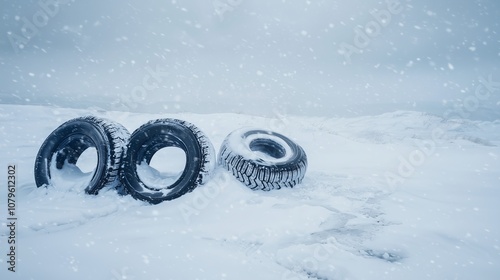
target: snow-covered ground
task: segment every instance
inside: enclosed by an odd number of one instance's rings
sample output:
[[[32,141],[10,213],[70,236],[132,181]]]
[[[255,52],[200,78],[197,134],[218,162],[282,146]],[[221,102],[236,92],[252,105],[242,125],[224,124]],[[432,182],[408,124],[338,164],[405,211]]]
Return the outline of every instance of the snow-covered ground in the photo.
[[[272,118],[235,114],[179,114],[165,115],[67,109],[51,107],[0,105],[0,156],[3,173],[0,194],[0,279],[330,279],[496,279],[500,273],[500,203],[500,121],[451,120],[418,112],[400,111],[374,116],[351,118],[319,118],[278,115]],[[85,195],[80,188],[36,188],[33,176],[33,163],[39,147],[49,133],[67,119],[89,114],[105,117],[121,123],[131,131],[151,119],[169,117],[184,119],[197,125],[208,135],[217,150],[228,133],[245,125],[278,131],[297,141],[308,153],[309,167],[303,183],[295,188],[268,192],[249,190],[219,167],[209,183],[178,199],[152,206],[128,196],[121,196],[114,190],[102,190],[98,196]],[[7,191],[6,184],[8,163],[17,165],[17,194],[16,273],[7,270]]]
[[[2,2],[0,41],[0,279],[268,279],[497,279],[500,274],[500,203],[500,151],[500,68],[500,6],[497,0],[455,1],[451,0],[251,1],[223,0],[202,1],[126,0],[11,0]],[[63,170],[51,188],[36,189],[32,170],[37,151],[48,134],[68,119],[90,114],[108,118],[126,126],[131,132],[150,119],[170,117],[184,119],[197,125],[212,139],[216,152],[229,132],[247,125],[280,132],[297,141],[306,150],[310,164],[304,182],[295,188],[269,192],[250,191],[219,167],[208,184],[178,199],[152,206],[107,189],[95,197],[84,194],[82,184],[95,166],[95,150],[89,149],[78,163],[79,169]],[[153,158],[154,170],[141,165],[143,178],[153,184],[173,180],[185,162],[182,152]],[[8,271],[10,222],[7,218],[8,164],[17,165],[16,217],[16,273]],[[168,156],[179,157],[179,161],[161,161]]]

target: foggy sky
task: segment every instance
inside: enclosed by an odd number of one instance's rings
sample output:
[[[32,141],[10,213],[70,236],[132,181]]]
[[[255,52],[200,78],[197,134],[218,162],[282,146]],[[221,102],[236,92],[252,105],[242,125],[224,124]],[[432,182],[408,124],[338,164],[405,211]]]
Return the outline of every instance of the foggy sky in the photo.
[[[60,0],[60,6],[52,5],[53,1],[6,1],[2,2],[2,23],[0,30],[0,103],[37,104],[79,108],[100,107],[109,110],[170,113],[185,111],[202,113],[221,112],[237,112],[259,115],[269,115],[276,111],[290,114],[324,116],[344,116],[374,114],[397,110],[416,110],[439,114],[456,106],[466,106],[481,85],[479,76],[500,82],[500,36],[499,32],[500,4],[496,1],[360,1],[251,1],[247,0],[187,1],[98,1]],[[500,89],[494,91],[472,108],[469,103],[470,117],[492,119],[500,117]],[[347,46],[357,49],[348,58],[340,51]],[[389,15],[383,22],[376,15]]]

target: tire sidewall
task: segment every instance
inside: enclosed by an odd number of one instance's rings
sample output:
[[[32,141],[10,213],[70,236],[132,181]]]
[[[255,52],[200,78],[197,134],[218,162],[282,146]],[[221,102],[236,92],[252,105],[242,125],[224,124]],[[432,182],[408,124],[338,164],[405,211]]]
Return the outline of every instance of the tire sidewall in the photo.
[[[238,180],[253,190],[258,190],[269,191],[273,189],[292,188],[296,185],[301,183],[305,175],[307,168],[307,157],[302,147],[280,133],[260,129],[248,128],[241,128],[230,133],[223,142],[219,154],[219,164],[230,172]]]
[[[297,164],[304,159],[306,155],[303,149],[289,138],[281,134],[276,132],[259,129],[239,129],[241,130],[233,131],[234,135],[230,135],[227,139],[233,139],[227,141],[233,141],[237,139],[245,143],[247,138],[254,135],[259,135],[276,137],[280,139],[286,143],[290,149],[291,154],[289,158],[285,160],[278,159],[271,164],[267,163],[262,159],[246,159],[249,161],[259,166],[273,166],[277,168],[281,168]],[[237,149],[232,149],[233,153],[234,153],[242,157],[246,156]],[[249,145],[244,144],[245,149],[252,151]],[[269,141],[275,141],[271,138],[268,138]],[[231,146],[231,142],[227,144]]]
[[[89,184],[85,191],[90,194],[95,194],[107,184],[106,176],[108,175],[107,160],[110,156],[110,144],[106,134],[103,128],[95,123],[80,118],[71,120],[61,125],[49,135],[42,145],[37,155],[35,164],[35,168],[39,172],[35,172],[35,179],[37,186],[50,185],[52,178],[51,171],[53,167],[54,159],[63,148],[62,144],[71,137],[80,135],[84,135],[91,141],[92,145],[97,150],[97,164]]]

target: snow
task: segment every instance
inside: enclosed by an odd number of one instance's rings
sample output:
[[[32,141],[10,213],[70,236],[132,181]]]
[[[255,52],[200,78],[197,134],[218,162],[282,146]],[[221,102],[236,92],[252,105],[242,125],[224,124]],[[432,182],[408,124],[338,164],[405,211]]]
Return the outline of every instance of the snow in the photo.
[[[437,279],[497,279],[500,271],[499,185],[500,93],[499,1],[370,0],[332,1],[242,1],[238,0],[178,1],[146,0],[140,5],[130,0],[49,0],[31,1],[15,0],[3,2],[0,29],[0,140],[0,165],[17,164],[17,273],[7,271],[8,230],[6,216],[6,174],[0,176],[0,224],[0,279]],[[148,121],[168,117],[194,122],[213,144],[203,149],[212,159],[229,132],[248,126],[284,134],[304,148],[308,157],[308,170],[302,184],[292,189],[265,192],[249,190],[216,164],[215,160],[204,165],[200,179],[204,185],[177,199],[152,206],[107,188],[94,197],[83,192],[95,166],[95,150],[84,156],[74,169],[54,170],[54,185],[36,189],[32,169],[38,148],[51,131],[69,119],[93,114],[121,123],[131,132]],[[173,161],[138,165],[141,178],[157,188],[174,180]],[[113,133],[125,143],[130,135],[120,130]],[[246,156],[255,156],[242,143],[238,142]],[[201,142],[208,141],[194,127]]]
[[[179,198],[153,206],[128,196],[121,196],[113,189],[104,189],[95,197],[62,185],[36,188],[32,173],[35,154],[47,135],[63,122],[75,117],[92,114],[119,122],[131,131],[150,120],[160,118],[165,115],[69,109],[46,106],[9,105],[1,104],[0,109],[0,152],[2,165],[17,164],[17,264],[15,274],[7,270],[6,190],[0,191],[0,222],[0,279],[420,279],[495,279],[500,273],[500,225],[498,221],[500,189],[500,121],[473,121],[465,119],[448,119],[420,112],[398,111],[379,115],[348,118],[309,117],[288,115],[279,119],[229,113],[197,114],[192,113],[172,114],[168,117],[190,121],[204,131],[217,149],[231,131],[247,126],[277,131],[300,143],[308,155],[309,166],[303,183],[294,188],[266,192],[249,190],[219,166],[206,184]],[[388,182],[388,174],[398,179]]]
[[[89,184],[93,177],[97,163],[97,152],[94,147],[90,147],[81,154],[76,165],[70,164],[66,161],[61,170],[56,167],[56,162],[57,156],[53,156],[50,167],[51,181],[52,186],[60,190],[76,192],[84,192],[85,188],[89,186]]]
[[[81,192],[87,187],[92,179],[94,173],[94,169],[88,172],[83,172],[78,165],[70,164],[66,162],[62,169],[56,169],[56,157],[53,157],[50,168],[51,180],[51,185],[56,188],[61,190]]]
[[[144,161],[140,164],[136,165],[137,174],[142,183],[151,189],[163,190],[166,196],[170,191],[166,188],[174,183],[175,183],[182,173],[183,169],[180,170],[180,172],[161,172],[147,163],[148,162]],[[169,159],[169,161],[175,161],[175,159]],[[168,162],[165,162],[164,165],[168,165]],[[166,170],[172,170],[171,168]],[[178,160],[181,161],[180,157]]]
[[[78,159],[76,166],[83,172],[85,173],[89,172],[93,172],[97,164],[97,151],[94,147],[90,147],[84,151],[83,152]]]

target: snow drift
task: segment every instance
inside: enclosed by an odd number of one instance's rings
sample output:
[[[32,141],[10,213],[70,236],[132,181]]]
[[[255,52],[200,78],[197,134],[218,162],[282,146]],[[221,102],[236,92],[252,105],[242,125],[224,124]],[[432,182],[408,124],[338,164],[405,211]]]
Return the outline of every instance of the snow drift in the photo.
[[[205,131],[217,149],[229,132],[246,125],[279,131],[300,144],[308,154],[309,168],[303,183],[295,188],[268,192],[249,190],[221,168],[217,168],[211,182],[178,199],[153,206],[107,188],[94,197],[77,187],[36,188],[33,177],[34,156],[46,136],[56,127],[70,118],[92,114],[119,122],[131,131],[148,121],[165,115],[67,109],[50,107],[0,105],[0,149],[2,165],[16,164],[18,171],[17,199],[18,205],[17,252],[18,260],[15,274],[7,270],[6,192],[1,190],[0,278],[7,279],[422,279],[494,279],[500,272],[500,226],[498,222],[500,186],[500,121],[449,120],[423,113],[402,111],[369,117],[347,118],[311,118],[291,116],[267,118],[235,114],[177,114],[170,116],[192,122]],[[444,132],[438,139],[431,134],[436,128]]]

